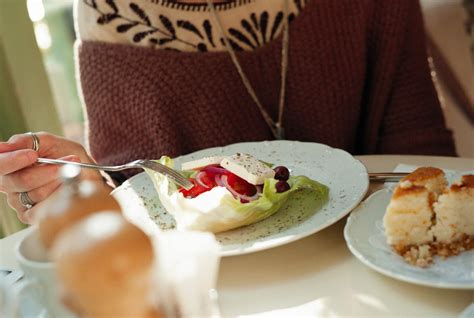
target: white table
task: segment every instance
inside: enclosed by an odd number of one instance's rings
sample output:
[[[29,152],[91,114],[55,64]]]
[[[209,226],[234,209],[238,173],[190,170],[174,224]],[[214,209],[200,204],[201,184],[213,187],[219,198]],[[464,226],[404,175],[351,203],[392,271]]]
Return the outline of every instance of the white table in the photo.
[[[470,304],[474,301],[474,291],[449,290],[424,287],[403,282],[381,275],[362,264],[350,253],[343,238],[345,218],[328,228],[304,239],[283,246],[260,252],[241,256],[222,258],[218,284],[221,308],[223,316],[243,316],[252,315],[273,317],[279,315],[283,317],[313,317],[317,316],[336,317],[456,317]],[[415,165],[428,165],[457,170],[474,170],[474,159],[416,156],[360,156],[359,158],[367,167],[369,171],[391,171],[399,163]],[[14,268],[18,267],[12,255],[14,246],[25,234],[25,230],[0,240],[0,266]],[[375,191],[382,184],[372,184],[370,192]]]

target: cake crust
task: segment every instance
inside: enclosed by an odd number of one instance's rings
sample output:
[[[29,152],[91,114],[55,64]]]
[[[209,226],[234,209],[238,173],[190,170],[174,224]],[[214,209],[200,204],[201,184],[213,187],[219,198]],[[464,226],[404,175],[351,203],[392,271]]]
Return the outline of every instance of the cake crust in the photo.
[[[466,175],[462,177],[460,182],[459,183],[455,183],[451,185],[451,191],[461,191],[464,189],[474,189],[474,175]]]
[[[444,173],[443,170],[437,168],[431,167],[420,167],[422,168],[418,168],[414,171],[408,175],[403,178],[402,181],[410,181],[414,183],[417,183],[425,181],[430,180],[437,177],[442,176],[444,177]]]
[[[398,199],[405,196],[409,195],[420,194],[426,191],[426,188],[419,186],[413,186],[409,187],[396,187],[393,193],[392,198],[393,199]]]

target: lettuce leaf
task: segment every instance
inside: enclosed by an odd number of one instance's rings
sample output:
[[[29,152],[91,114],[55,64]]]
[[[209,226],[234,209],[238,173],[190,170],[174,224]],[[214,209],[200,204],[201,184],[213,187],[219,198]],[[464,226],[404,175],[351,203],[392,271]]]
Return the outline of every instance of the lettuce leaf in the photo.
[[[317,200],[324,202],[328,201],[329,191],[328,187],[305,176],[291,176],[289,180],[290,190],[282,193],[277,193],[274,185],[279,181],[272,178],[265,179],[261,197],[249,203],[242,203],[231,194],[226,188],[216,187],[192,199],[187,199],[178,191],[178,187],[161,174],[150,170],[145,170],[153,182],[161,202],[167,211],[174,216],[179,230],[189,230],[208,231],[217,233],[258,222],[270,216],[278,211],[288,199],[292,193],[301,189],[309,189],[308,195],[316,196]],[[174,164],[171,158],[163,156],[158,162],[173,168]],[[180,171],[184,176],[189,177],[189,171]]]

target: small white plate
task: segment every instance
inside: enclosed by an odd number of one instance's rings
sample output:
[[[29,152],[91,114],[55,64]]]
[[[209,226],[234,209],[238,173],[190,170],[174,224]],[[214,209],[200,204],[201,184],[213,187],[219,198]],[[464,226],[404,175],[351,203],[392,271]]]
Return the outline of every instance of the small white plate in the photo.
[[[391,197],[391,190],[385,189],[374,193],[366,200],[360,204],[358,208],[353,211],[347,221],[344,231],[344,236],[350,250],[362,263],[379,272],[393,278],[416,284],[440,288],[463,289],[474,289],[474,251],[463,252],[459,255],[443,259],[435,257],[433,264],[427,268],[420,268],[406,263],[403,258],[394,252],[386,242],[382,220]]]
[[[281,210],[272,216],[258,223],[217,234],[216,238],[222,246],[222,256],[239,255],[258,251],[282,245],[305,237],[323,229],[333,224],[350,212],[364,197],[369,185],[367,172],[365,166],[345,151],[332,148],[323,144],[289,141],[265,141],[234,144],[224,147],[206,149],[187,155],[175,158],[175,167],[180,168],[182,162],[193,160],[208,156],[223,155],[231,155],[239,152],[251,154],[261,160],[288,167],[294,175],[305,175],[328,186],[330,190],[329,200],[321,209],[313,202],[309,202],[300,193],[296,192]],[[129,219],[152,234],[157,231],[173,229],[175,225],[173,217],[167,213],[161,205],[151,181],[146,174],[142,173],[135,176],[116,189],[113,194],[119,201],[124,208],[124,212]],[[306,201],[303,205],[302,200]]]

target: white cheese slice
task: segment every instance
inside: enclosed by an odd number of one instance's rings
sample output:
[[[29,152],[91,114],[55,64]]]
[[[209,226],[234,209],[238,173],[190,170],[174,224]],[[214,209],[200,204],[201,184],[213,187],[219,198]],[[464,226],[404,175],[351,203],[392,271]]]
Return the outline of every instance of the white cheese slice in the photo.
[[[275,174],[274,170],[270,168],[259,160],[248,154],[238,153],[230,157],[226,157],[220,162],[221,166],[231,172],[240,177],[251,184],[256,185],[263,184],[266,178],[273,178]]]
[[[209,165],[213,165],[220,164],[222,160],[227,157],[221,156],[213,156],[209,157],[205,157],[200,159],[182,163],[181,168],[181,170],[194,170],[205,167]]]

